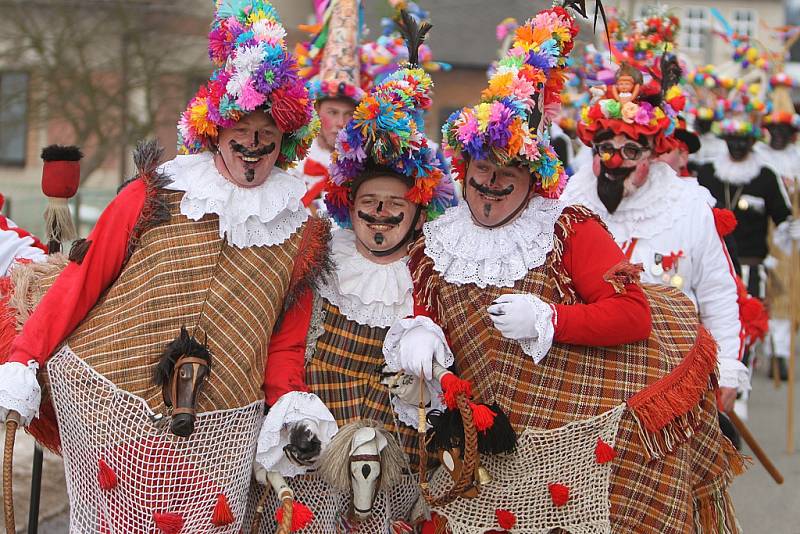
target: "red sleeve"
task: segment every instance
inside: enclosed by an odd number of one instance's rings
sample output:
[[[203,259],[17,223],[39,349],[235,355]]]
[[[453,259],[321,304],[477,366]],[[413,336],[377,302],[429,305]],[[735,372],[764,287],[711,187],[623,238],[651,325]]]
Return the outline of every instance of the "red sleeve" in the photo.
[[[12,344],[9,361],[24,363],[34,359],[42,366],[61,342],[73,331],[95,305],[104,291],[116,280],[123,266],[130,237],[142,210],[145,200],[145,184],[139,179],[122,190],[103,212],[87,239],[90,244],[81,264],[70,262],[44,296]]]
[[[285,313],[278,330],[274,331],[269,343],[267,360],[265,370],[264,389],[267,406],[272,406],[283,394],[293,391],[308,391],[304,377],[306,340],[311,320],[313,301],[313,292],[308,288]]]
[[[610,346],[639,341],[647,338],[651,331],[651,317],[648,301],[641,287],[634,283],[625,284],[623,292],[617,292],[612,284],[605,280],[606,274],[626,259],[610,235],[597,221],[590,219],[574,225],[570,236],[566,239],[563,260],[565,268],[571,277],[577,293],[585,304],[555,305],[556,319],[554,341],[577,345]]]

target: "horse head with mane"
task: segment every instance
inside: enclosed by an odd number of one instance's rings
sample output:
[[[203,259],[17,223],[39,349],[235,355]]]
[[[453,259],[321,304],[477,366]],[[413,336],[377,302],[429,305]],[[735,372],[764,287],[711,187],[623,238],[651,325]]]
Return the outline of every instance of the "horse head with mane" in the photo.
[[[206,344],[200,344],[183,326],[179,336],[169,344],[162,355],[154,372],[153,383],[162,388],[162,395],[165,405],[171,409],[172,416],[170,426],[171,433],[181,437],[189,437],[194,431],[194,426],[197,397],[205,381],[210,374],[211,354]]]
[[[331,485],[341,491],[350,493],[352,498],[350,508],[349,519],[362,521],[370,517],[378,491],[387,490],[399,482],[405,464],[403,451],[389,432],[384,429],[382,423],[370,420],[358,420],[346,425],[339,430],[325,450],[320,461],[320,475]]]

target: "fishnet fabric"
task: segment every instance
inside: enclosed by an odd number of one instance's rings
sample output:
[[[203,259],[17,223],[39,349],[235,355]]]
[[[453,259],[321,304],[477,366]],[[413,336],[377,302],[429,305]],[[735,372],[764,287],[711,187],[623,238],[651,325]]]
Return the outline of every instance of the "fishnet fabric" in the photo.
[[[620,421],[625,409],[624,404],[595,417],[571,423],[553,430],[535,430],[528,427],[519,437],[517,452],[509,455],[481,455],[481,463],[493,477],[493,481],[482,489],[479,499],[459,499],[435,512],[446,516],[451,534],[470,534],[499,528],[494,510],[510,510],[518,518],[513,532],[529,534],[546,534],[557,528],[575,534],[611,534],[609,484],[612,462],[598,463],[594,454],[598,438],[613,446]],[[547,485],[555,483],[565,485],[569,490],[569,501],[560,507],[554,505]],[[431,482],[435,494],[439,494],[452,483],[449,476],[443,469],[439,469]]]
[[[363,534],[383,534],[391,532],[391,524],[396,520],[412,521],[411,512],[419,496],[418,480],[415,475],[406,475],[388,492],[378,491],[370,518],[360,523],[347,524],[344,520],[349,512],[351,501],[351,494],[336,490],[314,473],[287,480],[295,493],[295,500],[308,506],[314,514],[314,519],[310,525],[298,532],[305,534],[331,534],[337,532],[349,532]],[[274,520],[274,513],[280,503],[271,488],[254,483],[251,490],[245,525],[251,524],[257,503],[265,491],[269,492],[259,532],[263,534],[274,534],[277,525]]]
[[[197,414],[194,433],[188,438],[179,438],[168,432],[168,418],[161,424],[154,424],[144,400],[118,388],[79,359],[66,345],[48,363],[51,388],[61,435],[70,509],[70,533],[159,534],[153,518],[154,513],[178,513],[184,520],[183,532],[239,533],[245,509],[256,442],[263,417],[263,402],[257,402],[241,408]],[[234,518],[233,524],[215,528],[210,520],[219,494],[226,497]],[[104,491],[98,483],[99,463],[101,458],[117,475],[117,486]]]

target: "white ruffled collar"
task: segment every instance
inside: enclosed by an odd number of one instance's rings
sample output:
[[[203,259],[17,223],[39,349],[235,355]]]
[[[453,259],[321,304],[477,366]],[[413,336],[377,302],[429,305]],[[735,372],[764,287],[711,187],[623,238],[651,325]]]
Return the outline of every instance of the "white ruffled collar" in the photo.
[[[713,163],[715,175],[723,182],[733,185],[745,185],[749,183],[759,176],[762,166],[761,158],[752,152],[744,161],[733,161],[730,157],[730,153],[726,150],[717,154],[710,162]]]
[[[790,145],[782,150],[776,150],[765,143],[758,143],[755,150],[756,154],[759,158],[762,166],[768,167],[774,171],[778,176],[787,177],[792,177],[797,173],[800,166],[800,148],[796,145]]]
[[[537,197],[532,198],[528,207],[512,222],[502,227],[491,229],[482,227],[476,224],[466,203],[449,208],[441,217],[424,225],[423,230],[425,237],[425,254],[433,260],[434,268],[447,282],[459,285],[472,283],[483,289],[487,286],[510,287],[527,275],[529,271],[542,265],[553,247],[556,222],[566,205],[562,201]]]
[[[332,259],[335,265],[335,271],[320,288],[319,292],[324,299],[336,306],[345,317],[360,324],[375,327],[389,327],[397,320],[413,314],[413,283],[407,264],[407,258],[388,264],[378,264],[364,257],[356,248],[355,235],[351,230],[341,229],[333,232],[330,246]]]
[[[597,190],[597,178],[590,166],[583,167],[570,179],[563,197],[566,202],[583,205],[598,214],[617,241],[633,238],[649,239],[672,227],[676,221],[682,218],[688,205],[682,201],[687,187],[698,187],[690,182],[680,178],[670,166],[662,162],[652,162],[646,182],[638,190],[623,199],[615,212],[611,215],[598,197]]]
[[[195,222],[208,214],[216,214],[219,218],[219,236],[238,248],[254,246],[270,246],[280,244],[292,235],[308,219],[308,214],[301,201],[306,189],[301,180],[276,167],[264,184],[253,188],[239,187],[222,176],[217,169],[211,153],[205,152],[200,154],[179,156],[163,165],[161,171],[173,181],[165,188],[185,192],[180,204],[180,213]]]

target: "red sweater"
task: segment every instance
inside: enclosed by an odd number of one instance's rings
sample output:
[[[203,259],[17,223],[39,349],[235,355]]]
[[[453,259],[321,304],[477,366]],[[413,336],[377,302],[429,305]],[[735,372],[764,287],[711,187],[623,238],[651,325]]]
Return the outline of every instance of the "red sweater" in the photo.
[[[81,264],[70,262],[44,297],[13,342],[8,361],[24,363],[34,359],[42,367],[56,349],[85,318],[103,294],[115,282],[123,267],[129,241],[145,202],[145,183],[137,180],[123,189],[104,211],[88,238],[91,244]],[[297,390],[306,391],[304,376],[305,338],[309,326],[312,295],[307,290],[294,306],[286,313],[279,329],[273,333],[270,341],[264,383],[267,404],[272,406],[283,393]]]
[[[574,224],[564,243],[563,264],[572,281],[575,291],[584,304],[554,304],[554,341],[567,344],[595,346],[612,346],[645,340],[649,335],[652,327],[649,303],[641,287],[633,283],[625,285],[625,292],[617,293],[613,286],[605,279],[606,273],[627,259],[604,227],[593,218]],[[432,315],[423,305],[415,303],[415,315]]]

